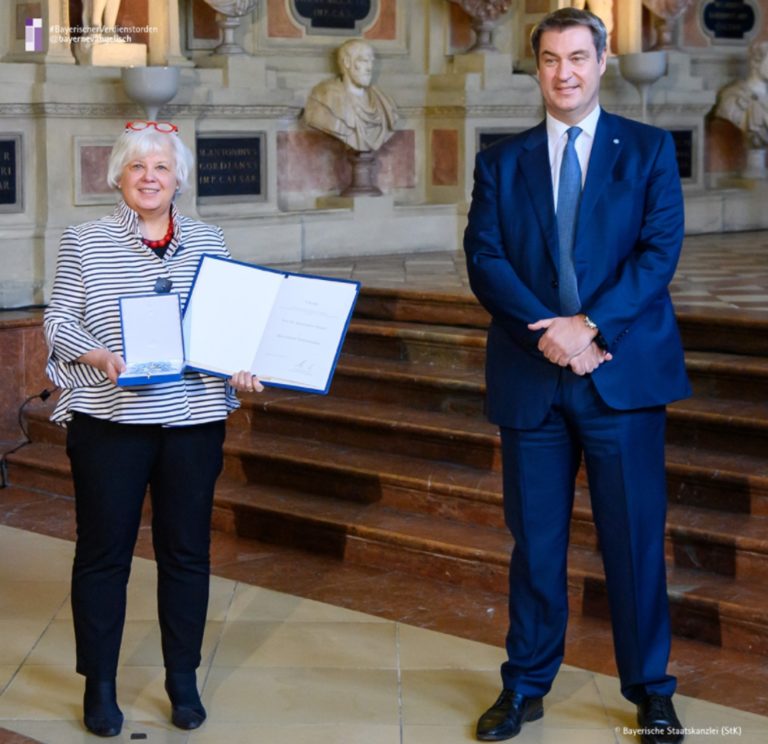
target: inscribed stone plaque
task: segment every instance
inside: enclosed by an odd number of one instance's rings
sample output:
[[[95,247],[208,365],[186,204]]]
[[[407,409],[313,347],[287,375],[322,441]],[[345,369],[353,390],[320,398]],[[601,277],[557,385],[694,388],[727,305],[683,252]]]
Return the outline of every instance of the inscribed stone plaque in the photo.
[[[266,199],[264,184],[264,157],[265,133],[225,133],[219,132],[198,135],[196,144],[197,152],[197,194],[199,203],[227,201],[257,201]]]
[[[705,3],[702,10],[702,22],[706,33],[717,41],[746,41],[754,33],[756,22],[756,13],[753,4],[753,0],[712,0]]]
[[[481,130],[477,130],[477,139],[476,148],[478,152],[482,151],[495,144],[523,130],[521,129],[505,128],[507,129]]]
[[[23,210],[22,198],[21,163],[21,135],[0,135],[0,212],[19,212]]]
[[[676,158],[681,179],[685,180],[694,178],[694,131],[691,129],[677,129],[673,130],[669,130],[674,142],[676,150]]]
[[[297,21],[305,27],[307,34],[350,34],[359,33],[365,25],[375,17],[378,10],[378,0],[291,0],[290,5],[291,12]]]

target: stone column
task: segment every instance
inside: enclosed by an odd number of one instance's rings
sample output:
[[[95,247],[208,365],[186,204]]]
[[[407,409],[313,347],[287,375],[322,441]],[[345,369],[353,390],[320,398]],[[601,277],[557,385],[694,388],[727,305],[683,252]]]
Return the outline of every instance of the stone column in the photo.
[[[158,32],[150,35],[148,54],[148,64],[155,66],[193,66],[193,62],[182,55],[180,44],[179,11],[179,0],[163,0],[159,2],[152,2],[148,4],[149,11],[148,20],[149,26],[157,28]]]

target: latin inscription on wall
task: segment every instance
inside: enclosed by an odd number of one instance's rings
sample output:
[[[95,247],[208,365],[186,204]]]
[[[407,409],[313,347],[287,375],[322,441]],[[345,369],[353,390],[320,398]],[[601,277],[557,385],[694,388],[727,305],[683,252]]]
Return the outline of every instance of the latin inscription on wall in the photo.
[[[0,136],[0,212],[11,212],[22,211],[20,147],[21,135]]]
[[[378,0],[291,0],[290,9],[296,20],[304,26],[308,34],[350,34],[359,33],[366,24],[374,18],[378,10]]]
[[[756,14],[753,4],[754,0],[712,0],[703,4],[702,13],[702,22],[706,33],[716,41],[731,42],[747,42],[755,30]]]
[[[197,136],[197,181],[198,201],[247,201],[262,200],[266,198],[264,184],[264,133],[216,133]]]

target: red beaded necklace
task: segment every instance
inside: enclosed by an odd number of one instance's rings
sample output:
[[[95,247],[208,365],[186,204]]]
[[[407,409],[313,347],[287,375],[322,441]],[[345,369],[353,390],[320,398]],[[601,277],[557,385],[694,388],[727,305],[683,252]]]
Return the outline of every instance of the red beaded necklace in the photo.
[[[168,247],[173,237],[174,227],[173,217],[169,217],[169,225],[164,237],[158,240],[152,240],[142,237],[142,242],[148,247],[152,249],[159,249]]]

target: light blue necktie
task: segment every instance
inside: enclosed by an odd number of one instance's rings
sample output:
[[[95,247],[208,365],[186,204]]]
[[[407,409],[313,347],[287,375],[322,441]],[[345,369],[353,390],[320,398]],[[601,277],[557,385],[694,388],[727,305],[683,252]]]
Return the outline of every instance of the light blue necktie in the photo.
[[[577,314],[581,307],[573,258],[573,247],[575,230],[582,187],[581,170],[575,147],[576,140],[583,130],[574,126],[567,130],[568,140],[563,154],[560,171],[556,211],[559,239],[559,279],[558,283],[561,314],[566,317]]]

